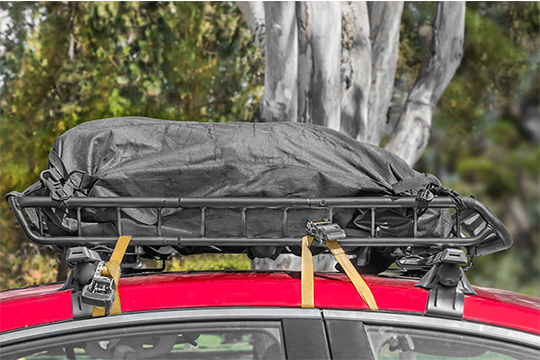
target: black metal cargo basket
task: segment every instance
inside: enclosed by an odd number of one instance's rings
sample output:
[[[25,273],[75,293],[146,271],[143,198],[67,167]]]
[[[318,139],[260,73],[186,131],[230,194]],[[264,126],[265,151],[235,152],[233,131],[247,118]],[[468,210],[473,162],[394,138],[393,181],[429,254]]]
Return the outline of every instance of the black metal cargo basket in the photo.
[[[241,246],[299,246],[301,238],[289,236],[288,225],[289,212],[296,209],[312,209],[322,211],[326,214],[325,219],[332,223],[335,212],[344,209],[366,209],[370,214],[370,230],[367,237],[352,237],[348,236],[339,242],[345,247],[464,247],[470,257],[486,255],[509,248],[512,244],[512,239],[507,229],[488,207],[474,198],[461,196],[456,197],[436,196],[429,202],[421,202],[415,197],[363,197],[314,199],[304,198],[158,198],[132,197],[104,197],[72,198],[62,201],[56,201],[44,196],[17,196],[12,194],[7,196],[10,206],[26,236],[33,242],[43,245],[66,246],[78,246],[101,245],[113,247],[120,235],[133,235],[131,244],[136,245],[157,247],[170,245],[178,248],[194,246],[236,247]],[[195,210],[199,212],[199,230],[197,236],[165,236],[162,227],[162,212],[171,208],[179,210]],[[423,237],[418,235],[418,219],[426,208],[447,209],[453,214],[453,229],[448,237]],[[383,209],[410,209],[413,215],[410,221],[410,236],[386,237],[379,236],[377,230],[378,224],[377,211]],[[239,236],[207,236],[207,212],[211,209],[234,209],[241,213]],[[116,234],[94,235],[83,235],[82,229],[81,211],[90,208],[97,208],[116,211]],[[127,234],[122,225],[123,210],[128,208],[153,209],[157,217],[157,223],[146,234]],[[260,237],[250,236],[247,232],[251,212],[263,209],[281,212],[279,223],[271,224],[282,235],[275,237]],[[49,209],[61,209],[75,212],[76,230],[74,234],[54,234],[48,229],[44,218]],[[325,245],[313,243],[315,247]],[[181,211],[177,215],[183,216]]]

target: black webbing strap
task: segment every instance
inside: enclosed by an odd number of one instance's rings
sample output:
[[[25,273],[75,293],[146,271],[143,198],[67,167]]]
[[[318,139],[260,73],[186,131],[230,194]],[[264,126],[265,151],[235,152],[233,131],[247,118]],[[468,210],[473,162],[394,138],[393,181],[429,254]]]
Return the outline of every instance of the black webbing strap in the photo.
[[[392,189],[396,195],[414,196],[418,190],[425,188],[428,186],[433,185],[438,187],[441,184],[434,178],[423,175],[418,175],[410,178],[406,178],[392,185]]]
[[[60,174],[63,178],[66,182],[68,178],[68,173],[64,165],[57,152],[53,149],[50,153],[48,159],[49,164],[49,168],[54,167]]]
[[[427,189],[435,195],[442,196],[447,196],[453,199],[458,209],[461,210],[467,209],[467,206],[456,192],[443,186],[437,178],[430,174],[422,174],[416,176],[404,179],[392,185],[395,195],[406,196],[416,196],[418,192],[424,189]]]

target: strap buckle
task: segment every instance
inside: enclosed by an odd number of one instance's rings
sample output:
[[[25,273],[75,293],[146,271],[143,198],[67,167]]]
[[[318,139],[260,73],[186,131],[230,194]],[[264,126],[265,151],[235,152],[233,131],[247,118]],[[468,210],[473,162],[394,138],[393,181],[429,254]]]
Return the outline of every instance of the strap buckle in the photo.
[[[105,313],[108,314],[114,301],[116,284],[113,278],[103,276],[101,273],[105,265],[105,261],[100,261],[95,272],[90,284],[84,286],[82,292],[81,297],[83,302],[90,305],[97,306],[105,308]]]
[[[427,203],[431,202],[434,198],[434,193],[429,189],[427,188],[423,188],[425,189],[421,189],[417,192],[416,201],[420,203]]]
[[[44,184],[51,193],[51,197],[53,200],[62,201],[67,199],[73,195],[73,189],[69,186],[62,184],[63,177],[60,173],[56,168],[50,168],[52,169],[45,170],[41,172],[40,177],[41,182]]]
[[[322,219],[324,220],[319,222],[314,222],[309,219],[306,226],[308,234],[312,236],[318,243],[323,244],[327,241],[332,241],[346,238],[346,233],[338,224],[332,223],[326,219]]]
[[[67,281],[61,290],[73,289],[71,294],[73,315],[75,319],[82,318],[112,315],[121,313],[120,297],[118,291],[118,285],[121,273],[121,263],[132,236],[120,236],[111,256],[109,262],[102,261],[98,253],[85,247],[76,247],[68,249],[66,259],[69,265],[74,267]]]

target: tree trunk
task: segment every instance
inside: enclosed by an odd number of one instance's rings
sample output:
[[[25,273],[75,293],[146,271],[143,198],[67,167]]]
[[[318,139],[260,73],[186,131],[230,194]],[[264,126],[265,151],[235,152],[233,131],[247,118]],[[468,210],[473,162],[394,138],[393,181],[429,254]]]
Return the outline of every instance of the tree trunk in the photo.
[[[417,161],[428,143],[431,126],[432,111],[444,90],[452,78],[460,64],[463,51],[465,12],[465,2],[439,2],[434,25],[434,31],[432,43],[432,55],[423,62],[417,79],[411,91],[397,125],[386,148],[392,152],[400,156],[411,165]]]
[[[363,2],[341,2],[342,27],[341,31],[342,51],[341,98],[341,123],[340,130],[350,136],[364,142],[368,121],[368,102],[371,85],[371,73],[372,61],[369,22],[367,4]]]
[[[298,121],[304,123],[311,123],[311,97],[312,77],[313,61],[312,57],[311,36],[312,19],[311,2],[296,2],[296,12],[298,28]]]
[[[262,1],[238,1],[237,5],[251,30],[255,38],[255,42],[263,58],[265,53],[265,45],[264,41],[265,37],[265,20],[264,5]]]
[[[297,121],[297,108],[298,94],[297,90],[298,54],[297,28],[295,6],[293,2],[264,2],[264,8],[266,29],[265,44],[265,63],[264,90],[260,105],[260,115],[261,121],[273,122],[278,121]]]
[[[379,145],[385,130],[394,87],[394,83],[397,66],[399,45],[400,27],[403,8],[403,2],[384,2],[371,2],[369,8],[369,17],[371,34],[372,48],[371,89],[369,99],[369,112],[368,116],[369,120],[365,138],[367,142],[375,145]]]
[[[322,125],[338,131],[340,130],[340,100],[341,96],[340,92],[341,32],[341,12],[339,2],[311,2],[311,9],[312,19],[316,20],[316,26],[311,26],[311,44],[313,63],[311,97],[311,117],[314,124]]]

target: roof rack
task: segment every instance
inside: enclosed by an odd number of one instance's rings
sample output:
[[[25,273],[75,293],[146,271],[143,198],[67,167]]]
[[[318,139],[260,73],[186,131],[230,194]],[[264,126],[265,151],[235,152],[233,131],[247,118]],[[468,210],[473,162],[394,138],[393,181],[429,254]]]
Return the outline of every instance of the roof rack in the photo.
[[[397,265],[406,270],[420,271],[424,275],[416,286],[429,290],[426,315],[459,318],[463,316],[464,294],[476,295],[463,270],[467,264],[472,265],[473,258],[507,249],[513,242],[508,230],[489,208],[472,197],[454,196],[426,196],[420,192],[416,197],[362,197],[340,198],[154,198],[132,197],[73,197],[55,201],[51,197],[33,196],[17,193],[8,194],[7,199],[24,233],[35,243],[55,246],[66,252],[66,259],[74,268],[63,289],[73,289],[71,295],[74,318],[108,315],[121,312],[117,287],[122,259],[128,246],[160,248],[169,246],[178,249],[195,246],[230,247],[240,246],[248,249],[261,246],[298,247],[302,252],[302,307],[313,307],[313,272],[310,248],[321,248],[325,251],[331,251],[371,310],[376,311],[377,307],[371,292],[339,244],[347,248],[384,247],[394,248],[392,255]],[[163,209],[197,209],[200,214],[199,236],[163,236],[162,215]],[[380,237],[377,231],[377,209],[412,209],[412,236]],[[240,236],[208,237],[206,233],[207,223],[207,209],[235,209],[241,212]],[[82,230],[82,210],[92,208],[115,209],[117,234],[101,236],[85,235]],[[420,237],[418,229],[419,219],[429,208],[450,209],[454,223],[451,233],[446,237]],[[281,236],[273,238],[248,236],[248,213],[254,209],[272,209],[281,211],[281,222],[274,227],[281,230]],[[370,213],[370,237],[347,237],[346,232],[333,222],[334,212],[344,209],[367,209]],[[122,227],[122,210],[130,208],[154,209],[158,220],[148,234],[124,234]],[[288,212],[294,209],[316,209],[326,211],[326,219],[307,219],[304,237],[293,237],[288,234]],[[52,209],[75,211],[76,234],[64,233],[57,234],[45,227],[44,217]],[[139,263],[139,256],[145,252],[141,248],[130,260]],[[104,248],[112,253],[109,261],[105,262]],[[163,262],[171,254],[166,252]]]
[[[293,209],[318,209],[327,211],[327,221],[332,222],[334,211],[340,209],[366,209],[371,211],[370,237],[348,237],[340,240],[341,245],[357,247],[388,247],[419,246],[465,247],[471,257],[490,254],[509,248],[512,244],[512,238],[507,229],[489,208],[474,198],[461,196],[455,197],[436,196],[430,202],[419,202],[416,197],[375,197],[323,198],[160,198],[134,197],[103,197],[69,198],[63,201],[53,200],[49,197],[37,196],[18,196],[10,195],[8,201],[23,231],[30,240],[41,245],[69,246],[98,245],[115,246],[118,236],[125,235],[122,228],[122,209],[131,208],[155,209],[157,221],[151,233],[132,236],[131,245],[163,246],[170,245],[178,247],[189,246],[300,246],[301,239],[287,235],[288,212]],[[199,236],[163,236],[162,225],[162,211],[167,208],[188,209],[198,209],[200,213],[200,229]],[[376,209],[405,208],[413,209],[412,237],[377,237],[377,226]],[[454,232],[448,237],[418,237],[418,212],[424,208],[445,208],[453,210]],[[208,209],[236,209],[241,211],[241,228],[239,237],[207,237],[206,232],[206,213]],[[106,208],[115,209],[117,234],[109,236],[83,235],[82,230],[81,208]],[[282,237],[271,238],[249,237],[247,233],[248,214],[251,209],[277,209],[282,211],[281,224],[275,224],[276,228],[281,228]],[[76,213],[77,234],[53,235],[44,227],[43,208],[73,209]],[[38,218],[35,227],[22,209],[36,208]],[[475,226],[464,231],[467,222]],[[462,215],[467,209],[467,219]],[[325,245],[314,243],[315,247]]]

